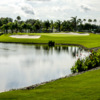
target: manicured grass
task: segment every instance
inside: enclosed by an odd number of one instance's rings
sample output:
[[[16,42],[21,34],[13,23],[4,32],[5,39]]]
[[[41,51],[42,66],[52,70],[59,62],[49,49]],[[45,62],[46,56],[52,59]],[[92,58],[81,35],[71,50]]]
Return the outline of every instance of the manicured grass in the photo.
[[[84,73],[83,74],[72,77],[56,80],[56,81],[48,83],[44,85],[40,86],[35,89],[31,90],[21,90],[13,91],[2,93],[0,93],[0,100],[100,100],[100,68],[99,70],[91,71]]]
[[[88,36],[79,36],[75,35],[63,34],[57,34],[47,33],[49,34],[45,33],[35,33],[31,34],[28,35],[41,35],[41,38],[37,39],[18,39],[9,37],[9,35],[4,35],[0,36],[0,42],[8,42],[23,43],[47,43],[51,40],[56,42],[54,43],[62,43],[65,44],[63,43],[72,44],[79,44],[84,46],[88,48],[99,47],[100,47],[100,35],[92,34],[91,34]],[[23,33],[19,33],[17,34],[21,34]],[[23,34],[25,34],[24,32]]]

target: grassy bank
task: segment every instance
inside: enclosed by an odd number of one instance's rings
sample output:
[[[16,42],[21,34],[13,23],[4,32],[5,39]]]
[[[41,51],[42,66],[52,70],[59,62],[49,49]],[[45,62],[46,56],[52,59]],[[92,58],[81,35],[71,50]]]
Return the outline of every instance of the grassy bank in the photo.
[[[4,35],[0,36],[0,42],[7,42],[22,43],[47,43],[51,40],[56,42],[54,43],[62,43],[65,44],[63,43],[70,44],[79,44],[84,46],[88,48],[99,47],[100,47],[100,35],[91,34],[88,36],[80,36],[76,35],[62,34],[52,34],[48,33],[50,34],[42,33],[35,33],[37,34],[33,33],[35,34],[28,34],[31,35],[41,35],[41,38],[37,39],[18,39],[9,37],[9,35]],[[23,33],[18,33],[21,34]]]
[[[3,93],[0,93],[0,100],[34,100],[32,99],[37,100],[100,100],[100,69],[98,70],[90,71],[77,76],[61,79],[57,80],[53,82],[48,83],[44,85],[40,86],[35,89],[31,90],[22,90],[12,91],[5,93],[7,92]]]

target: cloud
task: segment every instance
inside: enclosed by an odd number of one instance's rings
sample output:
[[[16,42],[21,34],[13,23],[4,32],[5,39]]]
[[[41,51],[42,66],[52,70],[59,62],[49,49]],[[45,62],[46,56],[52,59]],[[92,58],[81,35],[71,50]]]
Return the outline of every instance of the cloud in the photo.
[[[30,16],[35,15],[34,11],[34,7],[31,5],[23,1],[23,3],[21,0],[21,2],[14,4],[16,3],[10,4],[9,3],[9,8],[12,9],[13,9],[13,14],[22,16],[27,18],[28,17],[32,17]]]
[[[21,7],[21,10],[25,13],[30,15],[34,15],[34,12],[32,8],[30,7]]]
[[[85,5],[82,5],[80,6],[83,11],[88,12],[86,11],[91,11],[92,10],[89,6]]]
[[[43,20],[50,19],[57,20],[55,19],[65,20],[73,16],[77,16],[81,18],[95,18],[100,19],[100,13],[99,15],[100,9],[100,1],[98,0],[4,0],[0,0],[1,1],[0,6],[0,17],[7,16],[11,17],[10,16],[14,18],[19,15],[23,18],[21,19],[27,19],[31,18]],[[88,14],[83,12],[89,12]]]

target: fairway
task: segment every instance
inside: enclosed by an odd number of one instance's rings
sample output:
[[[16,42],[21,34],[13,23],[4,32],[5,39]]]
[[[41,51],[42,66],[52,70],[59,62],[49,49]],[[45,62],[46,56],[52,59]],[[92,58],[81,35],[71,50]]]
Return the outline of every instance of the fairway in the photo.
[[[30,43],[30,44],[34,43],[32,44],[37,43],[41,43],[39,44],[43,43],[47,43],[52,40],[53,41],[57,44],[74,44],[83,45],[85,47],[89,48],[100,47],[100,35],[98,34],[91,34],[87,36],[83,36],[82,34],[82,36],[78,35],[62,34],[58,34],[46,33],[27,33],[28,36],[29,35],[37,35],[42,36],[38,39],[21,39],[8,37],[12,34],[4,35],[0,36],[0,42],[4,42],[8,43],[6,42],[11,43],[27,43],[25,44]],[[16,33],[20,35],[25,35],[26,33]]]

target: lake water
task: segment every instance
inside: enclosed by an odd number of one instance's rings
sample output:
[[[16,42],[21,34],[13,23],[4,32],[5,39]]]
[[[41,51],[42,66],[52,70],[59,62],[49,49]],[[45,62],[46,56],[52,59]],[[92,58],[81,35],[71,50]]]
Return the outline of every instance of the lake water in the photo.
[[[56,79],[64,76],[67,75],[71,74],[71,68],[75,63],[75,62],[80,56],[82,57],[90,55],[88,54],[90,53],[86,51],[81,48],[77,47],[73,47],[69,46],[64,47],[58,46],[50,48],[47,46],[26,45],[20,44],[10,44],[0,43],[0,92],[9,90],[10,89],[15,89],[24,87],[29,86],[34,84],[43,82],[53,80],[51,79]]]

